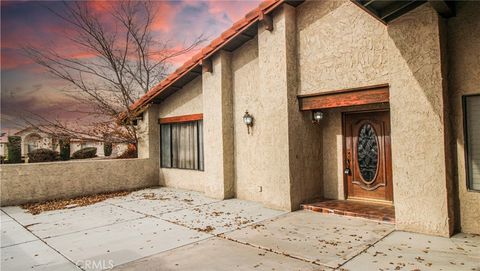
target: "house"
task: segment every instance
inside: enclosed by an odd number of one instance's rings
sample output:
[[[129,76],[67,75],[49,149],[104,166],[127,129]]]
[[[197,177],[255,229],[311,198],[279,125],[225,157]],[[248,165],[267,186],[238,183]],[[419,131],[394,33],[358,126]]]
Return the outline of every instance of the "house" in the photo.
[[[137,101],[130,108],[139,115],[139,157],[153,159],[158,167],[160,185],[199,190],[211,197],[222,199],[233,197],[260,202],[269,207],[285,210],[297,210],[304,204],[326,199],[340,200],[348,205],[359,201],[375,211],[380,206],[394,210],[396,229],[445,236],[457,231],[480,234],[480,56],[480,2],[363,0],[349,1],[291,1],[273,0],[262,3]]]
[[[28,127],[18,131],[13,135],[21,137],[21,156],[26,157],[31,151],[42,148],[47,149],[53,149],[58,151],[58,145],[59,143],[57,139],[46,133],[34,127]]]
[[[28,153],[34,150],[42,148],[51,149],[60,152],[60,147],[58,138],[42,131],[35,127],[28,127],[15,133],[15,135],[21,137],[21,153],[24,157],[28,156]],[[104,142],[94,138],[70,138],[70,155],[79,150],[88,147],[95,147],[97,150],[97,156],[104,157]],[[112,153],[111,155],[115,157],[123,153],[129,145],[125,143],[114,143],[112,149]],[[5,151],[6,149],[6,143],[5,145]]]

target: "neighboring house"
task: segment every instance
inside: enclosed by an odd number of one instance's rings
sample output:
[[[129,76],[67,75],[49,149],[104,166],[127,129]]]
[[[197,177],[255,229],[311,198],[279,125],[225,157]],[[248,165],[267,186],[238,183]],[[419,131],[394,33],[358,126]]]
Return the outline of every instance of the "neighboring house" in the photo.
[[[15,135],[21,137],[21,155],[25,157],[29,154],[28,153],[34,150],[42,148],[58,150],[58,140],[43,132],[34,127],[28,127],[15,133]]]
[[[58,138],[53,137],[50,135],[42,132],[36,128],[32,127],[28,127],[14,134],[21,137],[21,150],[22,156],[26,157],[28,154],[30,152],[37,149],[42,148],[52,149],[59,152],[60,150],[59,142]],[[71,156],[74,152],[87,147],[93,147],[97,148],[97,156],[101,157],[105,156],[104,153],[104,142],[94,139],[77,139],[73,138],[75,139],[70,139],[70,154]],[[113,144],[112,153],[113,157],[117,156],[123,153],[127,148],[128,144],[118,143],[120,144]],[[3,149],[3,144],[0,145]]]
[[[410,1],[282,1],[266,1],[238,22],[131,106],[139,115],[138,127],[141,132],[138,148],[140,158],[154,159],[159,167],[159,184],[197,190],[218,199],[235,197],[260,202],[267,206],[285,210],[300,209],[300,204],[320,198],[363,202],[373,209],[380,203],[394,208],[396,229],[447,236],[458,230],[480,234],[480,56],[480,2]]]

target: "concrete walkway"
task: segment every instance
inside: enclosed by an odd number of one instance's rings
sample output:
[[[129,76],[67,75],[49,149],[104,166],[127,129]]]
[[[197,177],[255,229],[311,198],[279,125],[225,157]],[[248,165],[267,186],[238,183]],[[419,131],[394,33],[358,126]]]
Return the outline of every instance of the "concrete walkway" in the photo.
[[[18,207],[4,207],[1,212],[1,270],[99,270],[103,269],[126,270],[364,270],[480,270],[480,236],[458,234],[451,239],[394,231],[393,225],[361,219],[303,211],[287,213],[262,207],[260,204],[235,199],[220,201],[207,198],[200,193],[168,188],[157,188],[138,191],[124,197],[114,198],[93,205],[65,210],[51,211],[33,215]]]

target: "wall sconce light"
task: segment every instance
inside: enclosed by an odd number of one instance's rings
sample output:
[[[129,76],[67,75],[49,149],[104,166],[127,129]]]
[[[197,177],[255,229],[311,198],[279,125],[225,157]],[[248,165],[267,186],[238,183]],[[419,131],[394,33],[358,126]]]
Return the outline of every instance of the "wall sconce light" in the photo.
[[[244,123],[248,126],[247,127],[248,134],[250,134],[250,127],[254,126],[253,125],[254,120],[253,116],[252,116],[247,112],[249,111],[246,111],[244,117],[243,115],[243,119]]]
[[[312,111],[312,121],[315,123],[319,124],[320,122],[324,117],[324,113],[320,111]]]

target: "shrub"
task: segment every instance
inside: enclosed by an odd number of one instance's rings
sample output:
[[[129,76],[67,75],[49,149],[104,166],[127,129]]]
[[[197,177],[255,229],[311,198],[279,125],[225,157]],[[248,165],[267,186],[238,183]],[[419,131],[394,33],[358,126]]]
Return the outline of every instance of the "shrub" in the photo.
[[[126,151],[125,151],[120,155],[116,158],[120,159],[135,158],[137,158],[137,150],[135,145],[133,144],[129,144],[129,145]]]
[[[20,163],[22,162],[21,153],[21,137],[19,136],[9,136],[8,139],[7,147],[8,151],[8,162],[11,163]]]
[[[60,139],[59,143],[60,147],[60,156],[61,160],[65,161],[70,159],[70,140],[68,139]]]
[[[60,156],[59,153],[50,149],[45,149],[41,148],[43,149],[38,149],[34,150],[29,153],[28,154],[29,159],[29,163],[48,162],[56,161],[60,160]]]
[[[104,142],[104,155],[106,156],[110,156],[112,153],[113,146],[111,142]]]
[[[97,148],[93,147],[87,147],[73,153],[71,157],[73,159],[84,159],[96,157]]]

